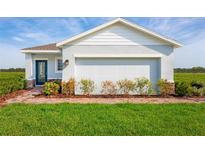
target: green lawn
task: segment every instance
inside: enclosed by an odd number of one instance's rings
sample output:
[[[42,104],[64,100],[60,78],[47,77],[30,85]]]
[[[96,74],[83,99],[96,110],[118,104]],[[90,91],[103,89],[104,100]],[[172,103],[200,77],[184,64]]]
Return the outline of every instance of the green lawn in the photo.
[[[50,105],[46,104],[38,105],[15,104],[4,107],[0,109],[0,135],[79,135],[151,135],[205,135],[205,104],[163,104],[159,105],[153,104],[117,104],[113,105],[99,104],[89,104],[85,105],[81,104],[56,104]]]

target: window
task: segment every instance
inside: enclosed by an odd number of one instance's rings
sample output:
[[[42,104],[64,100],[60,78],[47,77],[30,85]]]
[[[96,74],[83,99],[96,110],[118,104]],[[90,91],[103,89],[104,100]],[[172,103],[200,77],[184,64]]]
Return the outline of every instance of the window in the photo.
[[[63,70],[63,65],[62,58],[56,58],[56,71],[59,72]]]

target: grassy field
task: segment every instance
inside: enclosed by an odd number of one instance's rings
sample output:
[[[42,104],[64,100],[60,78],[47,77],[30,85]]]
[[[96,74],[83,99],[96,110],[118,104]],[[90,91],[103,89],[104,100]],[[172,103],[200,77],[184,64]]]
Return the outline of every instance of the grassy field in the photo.
[[[25,73],[21,72],[0,72],[0,96],[2,96],[9,93],[19,90],[24,89],[25,85]]]
[[[158,105],[150,104],[114,104],[116,105],[90,104],[85,105],[79,104],[55,104],[51,105],[45,104],[37,105],[15,104],[0,109],[0,135],[73,135],[90,135],[88,136],[97,135],[107,135],[111,136],[120,135],[182,135],[205,135],[205,104],[162,104]]]
[[[177,81],[188,81],[189,82],[193,80],[198,81],[205,82],[205,73],[175,73],[174,76],[174,80]]]
[[[8,79],[6,78],[11,78],[15,77],[20,76],[24,77],[25,75],[25,73],[23,72],[0,72],[0,79],[6,79],[4,78]]]
[[[204,81],[205,83],[205,73],[175,73],[174,76],[174,80],[177,81],[189,81],[193,80]],[[25,74],[24,72],[0,72],[0,79],[5,78],[3,79],[8,78],[19,76],[23,76],[24,78]]]

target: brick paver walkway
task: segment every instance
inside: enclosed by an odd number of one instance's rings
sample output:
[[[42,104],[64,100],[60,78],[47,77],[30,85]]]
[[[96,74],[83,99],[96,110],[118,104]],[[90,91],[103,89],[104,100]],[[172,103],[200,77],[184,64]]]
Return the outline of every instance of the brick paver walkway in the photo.
[[[64,102],[71,103],[105,103],[109,104],[122,103],[198,103],[205,102],[205,97],[203,98],[178,98],[174,97],[168,98],[127,98],[57,98],[39,97],[35,97],[35,95],[37,95],[41,94],[41,89],[39,88],[34,88],[36,89],[29,90],[21,95],[11,99],[9,99],[5,102],[10,103],[30,103],[35,104],[48,103],[52,104],[53,103],[66,103]]]

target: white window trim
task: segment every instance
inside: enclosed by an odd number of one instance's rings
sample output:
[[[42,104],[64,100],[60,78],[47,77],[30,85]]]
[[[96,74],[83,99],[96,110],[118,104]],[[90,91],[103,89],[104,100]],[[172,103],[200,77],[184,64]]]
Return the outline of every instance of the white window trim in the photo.
[[[48,60],[48,58],[34,58],[35,62],[37,60]]]
[[[57,70],[58,66],[57,67],[58,63],[57,60],[59,59],[63,60],[62,57],[55,57],[55,73],[62,73],[62,71]]]

